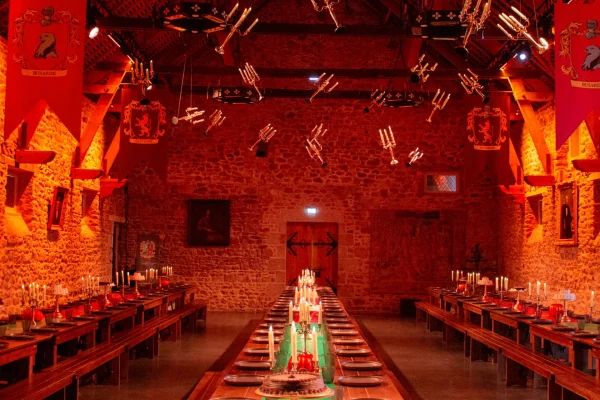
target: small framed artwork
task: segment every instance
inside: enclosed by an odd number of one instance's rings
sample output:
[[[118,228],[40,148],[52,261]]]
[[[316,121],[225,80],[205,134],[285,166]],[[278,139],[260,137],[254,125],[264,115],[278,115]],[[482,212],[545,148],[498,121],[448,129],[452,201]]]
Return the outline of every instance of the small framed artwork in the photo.
[[[61,230],[64,220],[64,214],[66,207],[66,203],[67,199],[68,189],[60,187],[55,187],[52,200],[50,206],[48,222],[48,230]]]
[[[229,246],[230,242],[230,202],[227,200],[198,200],[192,199],[188,201],[188,246]]]
[[[577,187],[575,182],[571,182],[559,185],[558,186],[558,213],[557,217],[558,225],[558,244],[568,246],[570,245],[578,245],[578,196]]]

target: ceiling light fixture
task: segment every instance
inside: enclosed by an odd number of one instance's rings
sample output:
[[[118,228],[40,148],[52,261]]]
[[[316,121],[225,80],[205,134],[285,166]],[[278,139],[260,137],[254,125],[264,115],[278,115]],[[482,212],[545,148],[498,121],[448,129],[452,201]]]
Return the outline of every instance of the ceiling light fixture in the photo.
[[[92,39],[96,38],[98,36],[100,29],[96,26],[94,26],[89,32],[89,38]]]

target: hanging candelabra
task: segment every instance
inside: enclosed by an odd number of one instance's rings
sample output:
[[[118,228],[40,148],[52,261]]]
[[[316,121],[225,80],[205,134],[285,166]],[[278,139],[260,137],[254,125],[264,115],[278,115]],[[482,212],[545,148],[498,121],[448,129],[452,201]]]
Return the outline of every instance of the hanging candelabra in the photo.
[[[241,75],[244,83],[254,88],[258,95],[258,101],[261,101],[263,98],[263,96],[258,88],[256,84],[260,79],[260,77],[252,66],[247,63],[243,69],[238,69]]]
[[[470,37],[473,33],[483,29],[485,21],[489,16],[491,12],[491,0],[485,3],[483,10],[479,13],[481,2],[481,0],[477,0],[475,7],[469,12],[471,5],[471,0],[464,0],[463,7],[459,15],[459,21],[467,26],[463,41],[461,45],[456,47],[455,51],[459,54],[466,56],[469,52],[466,45],[469,43]]]
[[[426,73],[435,71],[438,65],[437,63],[430,67],[428,63],[423,64],[425,58],[425,54],[422,54],[419,58],[417,64],[410,69],[412,73],[410,79],[412,83],[426,82],[430,75]]]
[[[432,118],[434,114],[437,110],[443,110],[448,102],[448,101],[450,97],[450,93],[449,92],[446,96],[446,92],[441,93],[441,89],[438,89],[431,103],[434,107],[426,121],[431,123],[432,122]]]
[[[323,148],[319,140],[319,139],[323,137],[327,131],[327,129],[323,130],[323,124],[314,126],[311,134],[312,138],[307,138],[306,141],[307,145],[305,146],[307,151],[312,159],[316,159],[320,162],[322,167],[326,167],[326,163],[323,158],[322,153]]]
[[[312,103],[312,101],[318,94],[322,92],[324,93],[328,93],[332,92],[339,82],[337,82],[332,86],[328,89],[326,89],[334,75],[333,73],[332,75],[325,79],[326,73],[324,73],[315,81],[315,85],[317,88],[311,97],[306,98],[307,103]]]
[[[207,127],[203,133],[204,136],[208,136],[208,133],[212,128],[220,126],[222,124],[226,117],[224,117],[221,111],[222,110],[215,110],[209,117],[209,121],[210,121]]]
[[[369,113],[371,108],[375,106],[380,107],[381,107],[385,104],[386,100],[385,96],[386,92],[385,90],[380,92],[377,88],[376,90],[375,89],[371,94],[371,102],[369,106],[364,108],[364,113]]]
[[[271,138],[276,134],[277,130],[273,128],[273,127],[269,124],[263,128],[259,131],[259,138],[249,149],[250,151],[254,151],[255,147],[261,142],[268,143]]]
[[[200,110],[196,107],[193,106],[193,65],[191,62],[190,67],[190,103],[189,107],[185,109],[186,115],[179,117],[175,116],[172,118],[172,122],[175,126],[181,121],[189,121],[193,125],[200,124],[198,123],[204,122],[204,119],[199,119],[205,112],[204,110]],[[180,92],[178,111],[177,115],[179,115],[181,106],[182,97],[186,66],[187,62],[187,57],[184,62]]]
[[[410,153],[409,154],[409,162],[407,162],[406,167],[409,168],[410,168],[412,164],[423,157],[424,153],[420,151],[418,147]]]
[[[234,15],[236,11],[239,6],[238,2],[234,7],[229,14],[224,14],[225,24],[229,27],[230,31],[229,33],[221,45],[216,47],[215,50],[217,53],[223,55],[225,52],[224,48],[235,33],[239,34],[241,36],[245,36],[249,34],[252,29],[258,22],[258,17],[243,33],[240,29],[240,27],[251,11],[251,8],[246,8],[235,24],[230,24],[230,21]]]
[[[131,70],[130,69],[132,82],[135,85],[141,85],[143,94],[145,95],[146,90],[151,90],[153,86],[152,81],[155,75],[153,65],[153,60],[150,61],[150,68],[144,69],[144,65],[136,59],[134,63],[132,63]]]
[[[469,74],[465,74],[457,73],[461,81],[461,85],[469,95],[475,93],[479,95],[482,99],[485,104],[489,101],[489,97],[483,92],[484,86],[479,83],[479,79],[478,75],[468,68],[467,69]]]
[[[542,37],[536,40],[527,30],[530,23],[529,19],[515,7],[511,6],[512,11],[524,22],[521,22],[512,15],[508,15],[502,12],[499,16],[500,20],[506,25],[508,29],[514,32],[512,35],[505,27],[500,24],[497,24],[498,28],[503,31],[510,40],[516,40],[521,36],[525,37],[528,41],[538,49],[539,54],[543,54],[549,47],[549,43]]]
[[[334,12],[334,6],[338,4],[339,0],[335,1],[327,0],[323,0],[324,3],[323,6],[319,6],[316,0],[311,0],[313,6],[316,12],[321,12],[327,10],[336,26],[335,33],[344,33],[345,29],[344,25],[340,25]]]
[[[395,157],[394,153],[394,149],[396,146],[396,142],[392,131],[391,126],[388,126],[389,132],[384,128],[383,131],[380,128],[379,132],[382,145],[384,149],[389,150],[391,158],[390,165],[394,165],[398,164],[398,160]]]

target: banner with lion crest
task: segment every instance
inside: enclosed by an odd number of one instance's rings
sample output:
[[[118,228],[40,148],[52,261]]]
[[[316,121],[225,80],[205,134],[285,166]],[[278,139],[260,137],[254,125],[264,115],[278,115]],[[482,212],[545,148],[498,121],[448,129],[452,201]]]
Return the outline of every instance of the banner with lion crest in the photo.
[[[82,95],[86,14],[86,0],[11,0],[9,20],[6,99],[4,135],[6,139],[22,122],[45,106],[49,107],[77,140],[79,141],[81,126]]]
[[[595,111],[600,115],[600,1],[588,3],[581,0],[576,0],[566,4],[558,1],[555,5],[556,58],[555,63],[556,93],[556,149],[560,148],[591,111]]]
[[[140,86],[130,86],[122,89],[122,102],[120,136],[120,146],[118,162],[118,179],[124,179],[130,171],[138,166],[141,160],[145,162],[146,167],[151,168],[161,179],[166,180],[168,153],[167,145],[171,124],[167,124],[167,107],[170,106],[171,96],[169,90],[156,88],[146,92],[146,98],[142,94]]]

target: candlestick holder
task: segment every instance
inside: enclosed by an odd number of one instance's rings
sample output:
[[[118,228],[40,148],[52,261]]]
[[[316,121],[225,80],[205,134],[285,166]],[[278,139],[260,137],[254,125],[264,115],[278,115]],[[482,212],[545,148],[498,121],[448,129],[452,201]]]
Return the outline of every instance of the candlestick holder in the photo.
[[[217,109],[209,116],[209,123],[207,127],[203,133],[204,136],[208,136],[208,132],[213,128],[216,127],[221,126],[224,121],[226,117],[224,117],[222,111]]]
[[[264,98],[257,86],[257,82],[260,81],[260,77],[257,73],[253,66],[247,63],[243,69],[238,69],[242,78],[242,79],[245,84],[254,88],[258,95],[258,100],[259,102]]]
[[[313,135],[312,138],[307,138],[306,141],[307,145],[305,146],[307,151],[312,159],[316,159],[320,162],[322,167],[326,167],[327,163],[325,162],[321,153],[323,149],[319,139],[322,138],[328,129],[322,130],[323,124],[314,126],[311,134]]]
[[[415,84],[421,82],[423,83],[427,81],[430,75],[426,72],[434,72],[439,64],[435,63],[431,68],[428,63],[422,64],[425,58],[425,54],[422,54],[419,58],[417,64],[411,68],[412,75],[411,73],[410,81]]]
[[[468,74],[464,74],[458,73],[462,86],[468,94],[477,93],[482,99],[484,104],[488,103],[490,99],[484,92],[483,94],[484,87],[479,81],[478,75],[474,73],[471,69],[467,68]]]
[[[388,126],[389,132],[384,127],[383,132],[380,128],[379,132],[382,145],[383,149],[389,151],[391,160],[389,165],[394,165],[398,164],[398,160],[395,158],[394,151],[395,146],[396,148],[396,143],[394,135],[392,131],[391,126]]]
[[[385,96],[386,92],[385,90],[381,91],[380,93],[378,89],[375,89],[371,94],[371,102],[369,106],[364,108],[364,113],[367,114],[369,113],[371,108],[375,106],[380,107],[381,107],[385,104],[386,100]]]
[[[315,11],[320,12],[327,10],[336,26],[335,33],[342,33],[345,31],[345,27],[339,23],[334,12],[334,6],[338,4],[339,0],[334,1],[328,0],[324,0],[324,5],[319,7],[319,6],[316,0],[311,0],[313,6]]]
[[[499,14],[499,19],[505,24],[507,28],[514,32],[514,35],[510,33],[503,25],[497,23],[497,27],[511,40],[517,40],[523,36],[533,45],[538,49],[539,54],[543,54],[549,47],[549,43],[542,37],[540,37],[536,40],[527,30],[530,23],[529,19],[515,7],[511,6],[512,11],[524,22],[521,22],[512,15],[508,15],[504,13]]]
[[[222,55],[226,53],[225,52],[224,48],[235,33],[236,33],[240,36],[245,36],[249,34],[252,29],[258,21],[258,17],[243,33],[240,29],[241,25],[251,12],[251,8],[246,8],[242,13],[236,23],[232,25],[230,21],[234,15],[239,5],[239,3],[234,6],[234,7],[229,14],[223,14],[225,23],[230,29],[229,33],[221,45],[216,47],[215,50],[218,54]]]
[[[426,121],[430,123],[432,122],[432,118],[436,111],[439,110],[443,110],[447,104],[450,98],[451,94],[449,92],[446,96],[446,92],[441,93],[441,89],[438,89],[431,103],[434,107]]]
[[[417,148],[409,153],[409,162],[407,162],[406,167],[409,168],[417,161],[423,157],[424,153],[420,151],[418,147]]]
[[[305,98],[307,103],[312,103],[312,101],[318,94],[322,92],[324,93],[328,93],[332,92],[339,83],[338,81],[328,89],[326,89],[334,75],[335,74],[331,74],[327,79],[326,76],[326,71],[314,83],[317,88],[313,94],[309,98]]]
[[[277,130],[273,127],[269,124],[263,128],[259,131],[259,138],[249,149],[250,151],[254,151],[254,150],[259,143],[262,142],[268,143],[271,138],[276,134]]]
[[[478,0],[474,8],[469,12],[471,5],[471,0],[464,0],[463,7],[459,15],[459,19],[462,24],[466,25],[467,28],[461,45],[455,48],[455,51],[462,56],[467,56],[469,53],[467,46],[471,35],[475,32],[483,29],[485,21],[489,16],[491,12],[491,0],[485,3],[484,7],[480,15],[479,11],[481,0]]]

